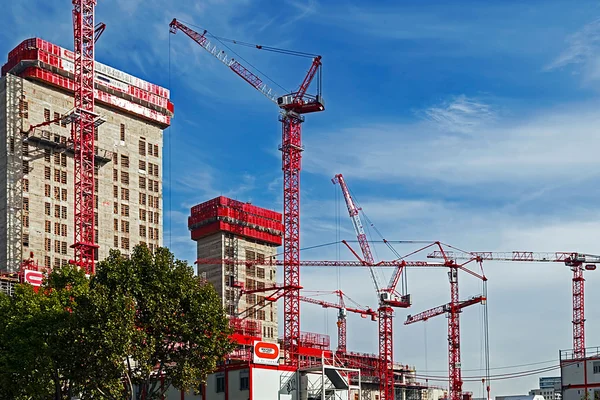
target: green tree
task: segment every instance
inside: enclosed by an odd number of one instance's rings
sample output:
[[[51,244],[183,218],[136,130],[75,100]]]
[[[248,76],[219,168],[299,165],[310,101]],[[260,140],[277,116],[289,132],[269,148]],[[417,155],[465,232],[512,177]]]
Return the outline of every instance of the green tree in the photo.
[[[102,287],[108,297],[122,296],[132,299],[135,329],[130,333],[131,344],[125,364],[126,378],[139,387],[137,398],[157,399],[172,386],[180,390],[198,389],[208,374],[214,370],[218,361],[235,348],[229,337],[231,331],[220,299],[213,287],[193,274],[193,269],[183,261],[174,259],[173,254],[166,248],[158,248],[153,254],[145,245],[137,245],[129,258],[112,249],[107,259],[99,263],[97,273],[91,281],[92,292]],[[156,376],[163,376],[162,382]]]
[[[0,295],[0,399],[57,399],[70,398],[73,393],[73,384],[74,358],[77,350],[73,343],[73,339],[77,326],[76,317],[80,299],[88,293],[88,281],[84,273],[70,266],[66,266],[53,272],[38,293],[29,285],[17,285],[13,296]]]
[[[235,347],[229,340],[230,328],[219,298],[211,285],[203,283],[186,263],[175,259],[168,249],[160,248],[153,254],[144,246],[136,246],[130,258],[112,250],[107,259],[99,263],[96,274],[89,280],[82,271],[69,265],[54,270],[36,293],[30,285],[17,285],[14,296],[10,297],[0,294],[0,399],[22,400],[41,399],[64,400],[76,395],[83,399],[98,398],[113,400],[137,398],[158,399],[170,386],[185,390],[198,387],[221,359]],[[155,376],[163,376],[163,385]],[[134,385],[142,389],[134,392]]]

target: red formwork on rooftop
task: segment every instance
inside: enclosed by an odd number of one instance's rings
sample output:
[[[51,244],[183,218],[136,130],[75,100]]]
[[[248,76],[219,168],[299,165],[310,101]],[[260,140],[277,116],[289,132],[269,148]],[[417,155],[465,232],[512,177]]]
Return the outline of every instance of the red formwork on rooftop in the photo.
[[[244,237],[277,246],[282,245],[282,236],[283,230],[282,217],[280,213],[228,198],[223,196],[218,197],[192,207],[191,214],[188,218],[188,227],[191,232],[191,240],[197,240],[220,231],[231,232]]]
[[[282,220],[282,214],[277,212],[250,204],[231,199],[224,196],[220,196],[215,198],[191,207],[191,216],[198,214],[202,211],[208,209],[222,207],[232,208],[242,210],[247,213],[273,220],[281,222]]]
[[[110,107],[118,109],[165,127],[170,126],[170,119],[173,114],[174,108],[169,99],[169,90],[130,75],[100,63],[96,62],[95,87],[95,97],[98,102]],[[74,59],[73,52],[38,38],[31,38],[23,41],[9,52],[7,61],[1,68],[2,77],[9,72],[22,77],[37,80],[66,91],[73,92],[74,88],[73,74],[74,70]]]

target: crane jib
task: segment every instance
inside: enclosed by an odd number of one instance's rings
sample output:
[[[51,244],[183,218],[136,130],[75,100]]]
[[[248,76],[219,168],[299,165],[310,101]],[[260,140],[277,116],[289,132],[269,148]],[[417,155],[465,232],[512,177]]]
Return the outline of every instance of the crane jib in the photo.
[[[234,60],[230,66],[233,71],[257,89],[261,90],[261,86],[263,85],[263,81],[257,76],[253,74],[238,62]]]

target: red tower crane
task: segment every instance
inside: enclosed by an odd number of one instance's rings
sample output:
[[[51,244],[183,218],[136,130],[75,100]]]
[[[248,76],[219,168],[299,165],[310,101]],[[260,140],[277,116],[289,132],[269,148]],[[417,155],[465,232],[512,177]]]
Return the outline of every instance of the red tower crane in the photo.
[[[74,154],[74,244],[70,247],[74,248],[74,258],[71,262],[83,269],[89,274],[95,273],[95,260],[98,248],[95,238],[95,219],[94,215],[95,199],[95,150],[94,135],[96,127],[102,121],[95,112],[94,101],[94,82],[95,68],[94,47],[95,41],[101,34],[105,26],[101,24],[97,33],[94,21],[96,0],[73,0],[74,56],[74,111],[71,115],[72,128],[71,132]]]
[[[448,314],[448,340],[449,350],[448,354],[449,368],[450,400],[463,400],[461,371],[460,334],[458,315],[464,308],[476,304],[485,302],[486,296],[477,296],[461,302],[454,298],[454,294],[458,295],[457,290],[451,292],[453,298],[450,303],[431,309],[425,311],[415,315],[408,315],[404,324],[406,325],[421,321],[425,321],[433,317],[444,314]],[[451,281],[456,279],[452,277],[453,272],[458,272],[455,270],[449,272]]]
[[[382,400],[394,400],[393,348],[393,323],[394,307],[405,308],[410,307],[411,303],[410,295],[401,295],[395,290],[403,269],[401,265],[397,267],[387,288],[382,288],[378,280],[373,267],[375,262],[359,214],[359,210],[352,197],[342,174],[338,174],[331,180],[334,184],[339,183],[345,199],[349,215],[352,220],[357,238],[365,262],[369,269],[376,291],[379,303],[378,313],[379,321],[379,364],[380,396]]]
[[[435,251],[428,255],[428,258],[443,258],[448,257],[452,259],[469,259],[477,256],[480,260],[522,262],[558,262],[563,263],[572,270],[573,274],[572,282],[573,324],[573,352],[575,358],[585,358],[585,337],[584,288],[584,281],[583,274],[584,270],[596,270],[596,264],[600,262],[600,256],[580,253],[576,252],[534,252],[524,251],[502,252],[447,252],[442,255],[439,251]]]
[[[347,307],[344,298],[346,295],[340,290],[333,291],[339,298],[339,303],[333,303],[304,296],[300,296],[300,300],[304,302],[320,305],[324,308],[334,308],[339,310],[337,323],[338,333],[338,337],[337,354],[345,354],[347,350],[346,344],[347,322],[347,312],[359,314],[364,318],[370,317],[373,322],[377,319],[377,313],[370,308],[363,308]]]
[[[280,108],[279,120],[282,124],[282,142],[279,149],[282,153],[284,234],[284,283],[286,292],[284,296],[284,358],[287,364],[298,365],[297,349],[300,332],[300,249],[300,184],[301,156],[303,149],[301,134],[301,125],[304,121],[304,114],[325,111],[319,83],[316,95],[308,95],[308,88],[322,66],[321,56],[314,56],[312,63],[297,91],[277,97],[272,89],[261,79],[238,61],[228,56],[224,51],[219,49],[208,40],[206,30],[201,34],[188,27],[174,18],[170,24],[170,32],[175,33],[180,30],[273,102]],[[260,46],[256,48],[297,55],[301,53]]]

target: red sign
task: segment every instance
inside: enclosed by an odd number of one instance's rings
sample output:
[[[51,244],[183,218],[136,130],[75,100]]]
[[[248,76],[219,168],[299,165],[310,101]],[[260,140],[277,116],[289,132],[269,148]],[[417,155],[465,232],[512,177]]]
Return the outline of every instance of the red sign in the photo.
[[[43,278],[43,274],[41,272],[30,270],[24,270],[24,282],[26,282],[32,285],[33,286],[41,286]]]
[[[280,349],[278,344],[260,341],[255,341],[253,347],[253,359],[254,363],[277,365],[279,364]]]

